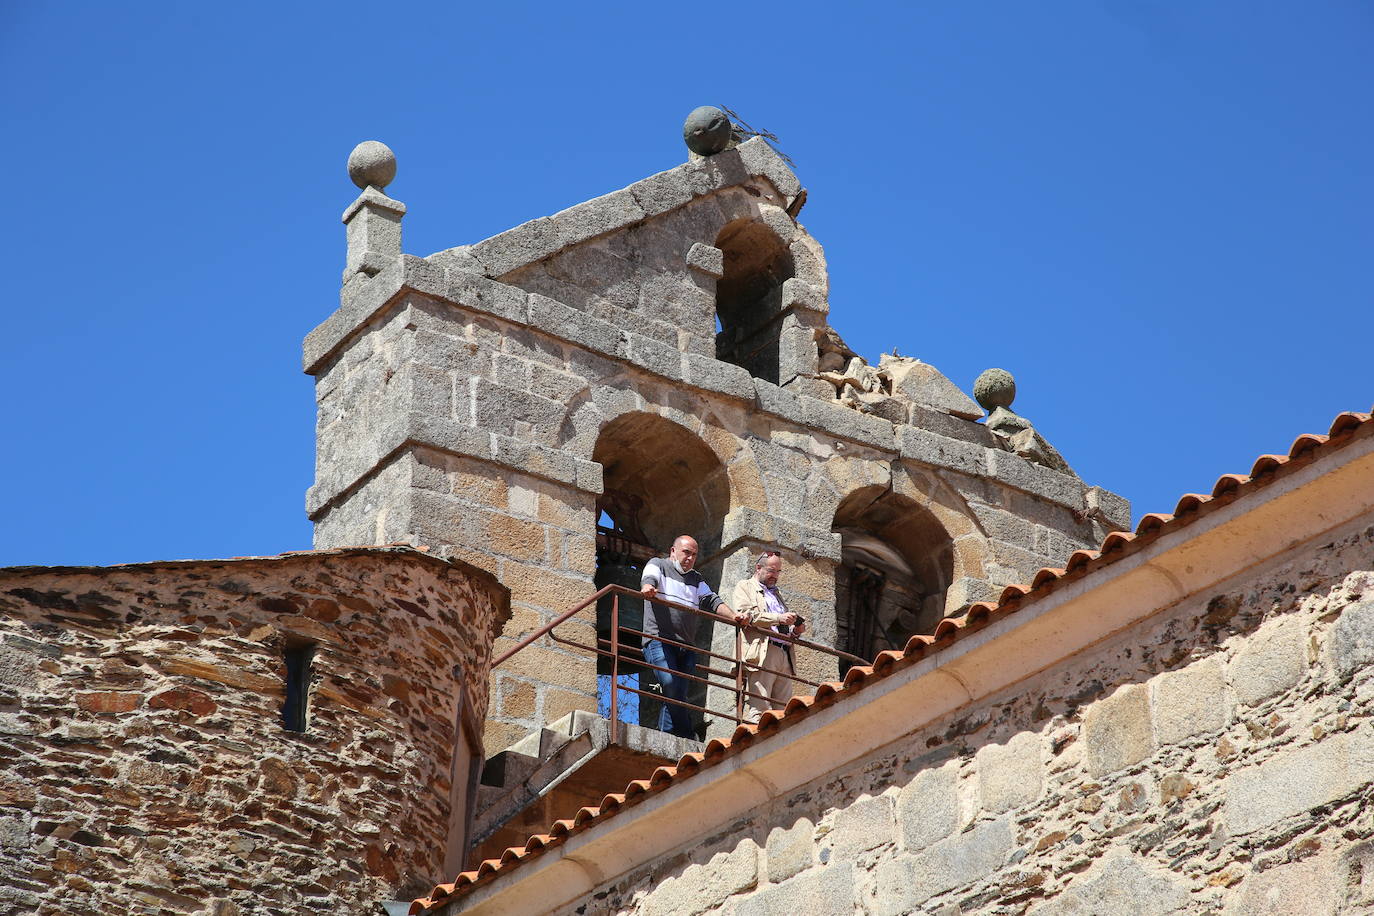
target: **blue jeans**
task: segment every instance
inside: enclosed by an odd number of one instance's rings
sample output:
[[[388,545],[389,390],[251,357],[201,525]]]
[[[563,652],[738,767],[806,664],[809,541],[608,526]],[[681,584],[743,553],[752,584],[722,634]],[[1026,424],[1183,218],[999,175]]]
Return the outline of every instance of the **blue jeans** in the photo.
[[[697,652],[647,639],[643,645],[643,655],[649,663],[686,674],[695,674]],[[659,729],[679,737],[695,739],[696,733],[690,710],[684,707],[665,702],[660,713]],[[670,672],[654,670],[654,674],[661,685],[665,697],[682,701],[686,700],[691,681],[686,678],[673,676]]]

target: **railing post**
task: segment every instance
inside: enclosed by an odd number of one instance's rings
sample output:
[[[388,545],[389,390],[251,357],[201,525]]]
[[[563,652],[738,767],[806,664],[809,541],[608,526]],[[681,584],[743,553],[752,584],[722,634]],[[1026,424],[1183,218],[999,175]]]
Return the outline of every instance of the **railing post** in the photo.
[[[613,594],[613,599],[611,613],[611,669],[610,704],[610,742],[613,746],[618,743],[618,710],[617,699],[619,660],[619,652],[618,633],[619,629],[618,610],[619,594]]]
[[[744,686],[743,641],[743,627],[736,621],[735,653],[736,688],[735,693],[735,715],[738,724],[743,724]]]

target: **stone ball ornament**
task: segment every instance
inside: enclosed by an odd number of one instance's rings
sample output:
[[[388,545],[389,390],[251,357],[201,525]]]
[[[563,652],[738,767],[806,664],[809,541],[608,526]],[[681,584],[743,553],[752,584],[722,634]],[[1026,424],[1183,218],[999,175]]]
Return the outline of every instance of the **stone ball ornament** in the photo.
[[[358,144],[349,155],[347,166],[349,175],[354,184],[363,189],[372,186],[382,190],[395,178],[397,167],[395,154],[386,144],[373,140],[367,140]]]
[[[1011,373],[1001,368],[989,368],[979,375],[973,384],[973,394],[978,403],[989,412],[997,408],[1010,408],[1016,395],[1016,383]]]
[[[702,106],[693,110],[688,116],[684,124],[683,133],[684,141],[691,152],[704,156],[708,156],[721,152],[727,148],[731,140],[733,128],[729,117],[719,108],[712,106]]]

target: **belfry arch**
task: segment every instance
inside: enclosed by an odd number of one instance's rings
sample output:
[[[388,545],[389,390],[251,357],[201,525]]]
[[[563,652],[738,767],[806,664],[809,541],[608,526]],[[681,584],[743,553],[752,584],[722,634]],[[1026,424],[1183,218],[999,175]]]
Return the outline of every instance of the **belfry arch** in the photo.
[[[789,248],[768,226],[753,219],[737,219],[723,226],[714,244],[723,252],[723,273],[716,285],[716,317],[719,324],[716,341],[716,358],[745,368],[753,376],[776,384],[780,382],[780,320],[783,283],[795,275],[795,264]]]
[[[678,534],[689,533],[699,541],[701,558],[709,559],[719,552],[724,518],[730,507],[730,488],[725,468],[710,447],[691,431],[654,413],[638,412],[621,415],[602,427],[592,457],[603,466],[603,495],[597,500],[597,544],[594,583],[597,589],[613,583],[638,590],[642,566],[651,557],[664,556]],[[631,704],[620,718],[653,726],[658,720],[658,703],[634,700],[634,694],[622,693],[620,702]],[[622,596],[618,608],[621,626],[642,630],[643,601]],[[655,680],[633,665],[622,664],[622,683],[648,690]],[[597,630],[599,639],[610,639],[612,602],[606,597],[597,606]],[[598,660],[598,701],[607,715],[610,668],[605,658]],[[638,637],[624,637],[625,645],[637,651]],[[716,581],[719,570],[705,569],[708,579]],[[710,627],[700,632],[709,641]],[[703,702],[704,690],[692,702]]]
[[[912,634],[931,632],[944,614],[945,594],[952,581],[954,558],[953,542],[935,515],[912,499],[877,485],[857,489],[841,502],[835,513],[832,529],[841,535],[842,560],[835,573],[836,647],[869,660],[886,649],[901,649]]]

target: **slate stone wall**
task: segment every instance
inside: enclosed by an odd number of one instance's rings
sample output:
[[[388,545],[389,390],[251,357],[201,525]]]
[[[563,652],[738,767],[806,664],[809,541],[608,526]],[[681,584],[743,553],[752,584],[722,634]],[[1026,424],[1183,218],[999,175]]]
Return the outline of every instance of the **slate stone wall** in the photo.
[[[456,854],[446,863],[454,807],[466,805],[467,772],[481,761],[477,736],[486,709],[490,644],[508,614],[506,592],[485,573],[402,550],[60,570],[0,570],[0,912],[7,913],[333,913],[374,915],[379,900],[408,896],[462,866]],[[283,729],[284,648],[314,643],[307,729],[300,733]]]
[[[580,900],[562,915],[839,913],[1028,914],[1318,914],[1374,911],[1374,547],[1374,525],[1359,526],[1157,616],[973,709],[899,740],[844,772],[837,772]]]

